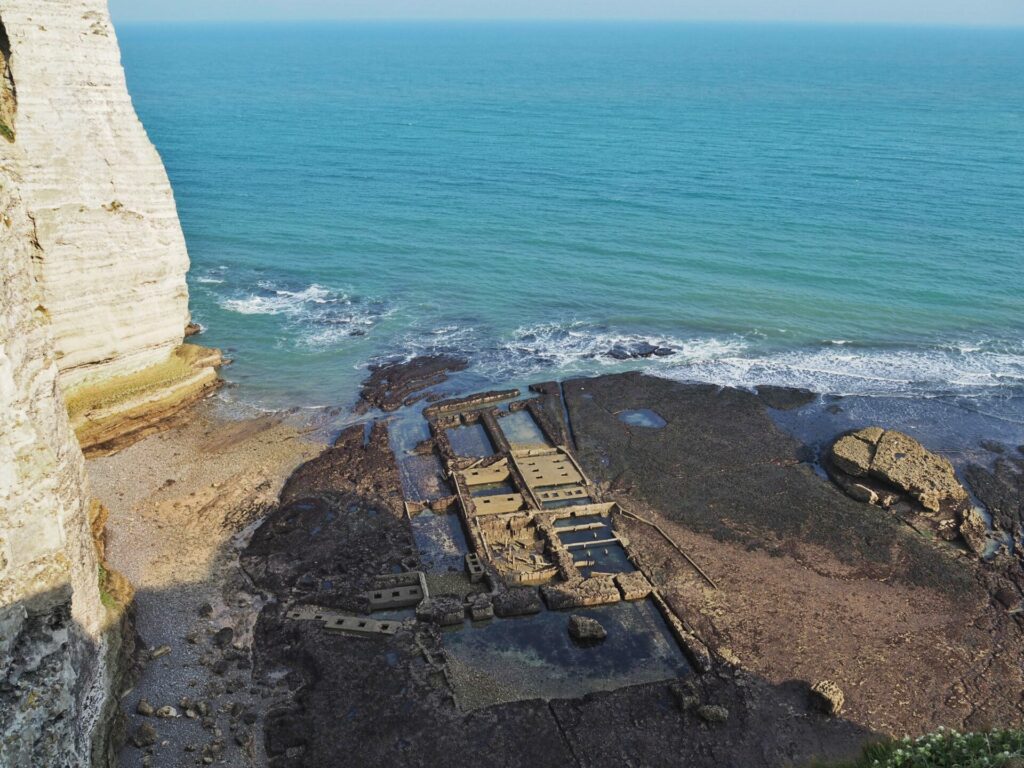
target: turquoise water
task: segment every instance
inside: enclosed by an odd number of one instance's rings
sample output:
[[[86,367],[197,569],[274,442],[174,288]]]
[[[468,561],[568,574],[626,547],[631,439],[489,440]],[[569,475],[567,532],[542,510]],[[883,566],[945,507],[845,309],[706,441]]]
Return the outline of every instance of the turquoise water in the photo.
[[[1024,31],[716,25],[357,24],[345,26],[123,27],[120,33],[130,90],[172,178],[193,262],[190,283],[194,318],[208,329],[203,342],[225,348],[236,361],[225,374],[239,385],[228,396],[272,406],[349,403],[369,361],[444,349],[467,354],[481,381],[517,381],[646,366],[668,376],[744,385],[773,382],[837,393],[1003,397],[1024,390]],[[664,356],[616,361],[609,350],[639,351],[642,342],[663,348]]]

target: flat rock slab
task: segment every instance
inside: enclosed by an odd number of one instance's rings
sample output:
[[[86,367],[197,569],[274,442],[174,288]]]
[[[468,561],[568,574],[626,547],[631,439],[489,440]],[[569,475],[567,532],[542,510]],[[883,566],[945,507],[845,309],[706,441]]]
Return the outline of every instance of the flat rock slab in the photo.
[[[924,732],[942,723],[964,729],[1019,722],[1024,648],[1016,621],[993,597],[998,587],[1007,598],[1020,593],[1014,576],[1021,564],[1008,558],[982,567],[949,545],[918,533],[891,512],[854,501],[813,470],[806,447],[780,429],[765,398],[746,391],[668,381],[636,373],[567,381],[563,386],[578,456],[587,474],[625,508],[658,523],[720,586],[714,591],[657,531],[626,518],[621,522],[634,554],[650,572],[667,603],[728,664],[732,659],[775,680],[833,680],[848,694],[842,716],[883,733]],[[616,416],[625,409],[655,409],[668,423],[660,430],[632,430]],[[988,484],[994,496],[1010,500],[1015,489],[978,471],[979,485]],[[730,705],[730,721],[713,729],[730,731],[743,715]],[[806,711],[809,681],[798,697]],[[990,660],[990,666],[975,667],[979,654]],[[733,756],[720,764],[744,764]]]

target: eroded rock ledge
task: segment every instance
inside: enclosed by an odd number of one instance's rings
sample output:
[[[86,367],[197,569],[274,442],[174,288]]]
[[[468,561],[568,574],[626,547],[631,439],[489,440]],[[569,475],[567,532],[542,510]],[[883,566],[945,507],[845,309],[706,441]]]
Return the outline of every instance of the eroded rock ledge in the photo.
[[[89,456],[102,455],[116,451],[166,426],[176,414],[216,390],[221,384],[217,371],[222,362],[220,351],[184,343],[175,350],[166,362],[135,373],[76,388],[65,395],[71,423],[82,449]]]

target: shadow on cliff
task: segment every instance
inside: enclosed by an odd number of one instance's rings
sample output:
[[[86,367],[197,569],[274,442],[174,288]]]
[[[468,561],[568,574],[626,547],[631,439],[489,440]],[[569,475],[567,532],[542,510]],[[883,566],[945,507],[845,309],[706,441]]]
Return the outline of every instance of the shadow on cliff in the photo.
[[[67,583],[35,593],[0,607],[0,735],[0,764],[14,768],[90,764],[98,768],[117,765],[116,746],[123,737],[124,724],[117,698],[130,680],[134,636],[130,610],[105,595],[105,616],[97,631],[86,629],[72,617],[72,586]],[[76,703],[82,703],[84,710],[76,710]]]

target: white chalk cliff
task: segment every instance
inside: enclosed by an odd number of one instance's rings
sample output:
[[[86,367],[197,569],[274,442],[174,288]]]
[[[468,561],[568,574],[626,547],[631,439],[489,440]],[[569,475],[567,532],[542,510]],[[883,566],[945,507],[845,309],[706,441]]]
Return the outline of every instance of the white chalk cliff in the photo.
[[[185,276],[189,263],[167,176],[131,105],[105,0],[0,0],[0,766],[102,766],[111,762],[108,732],[130,634],[125,632],[127,589],[114,593],[115,578],[102,567],[100,508],[90,500],[81,444],[113,445],[122,433],[139,434],[215,385],[217,355],[181,342],[189,315]]]
[[[94,729],[104,713],[113,673],[108,667],[109,618],[100,598],[97,559],[90,530],[84,462],[58,390],[58,374],[45,315],[38,309],[41,295],[33,273],[33,260],[37,255],[30,221],[16,191],[20,180],[10,167],[10,152],[0,163],[0,440],[0,766],[89,765]]]
[[[9,45],[9,67],[14,95],[10,130],[20,151],[19,193],[32,223],[38,247],[35,268],[42,294],[41,307],[49,319],[61,385],[71,405],[73,423],[84,445],[109,440],[116,431],[107,427],[116,421],[138,428],[140,404],[165,410],[215,382],[210,357],[191,355],[176,358],[189,317],[186,279],[189,261],[173,195],[162,161],[136,115],[127,88],[118,45],[104,0],[0,0],[0,15]]]

